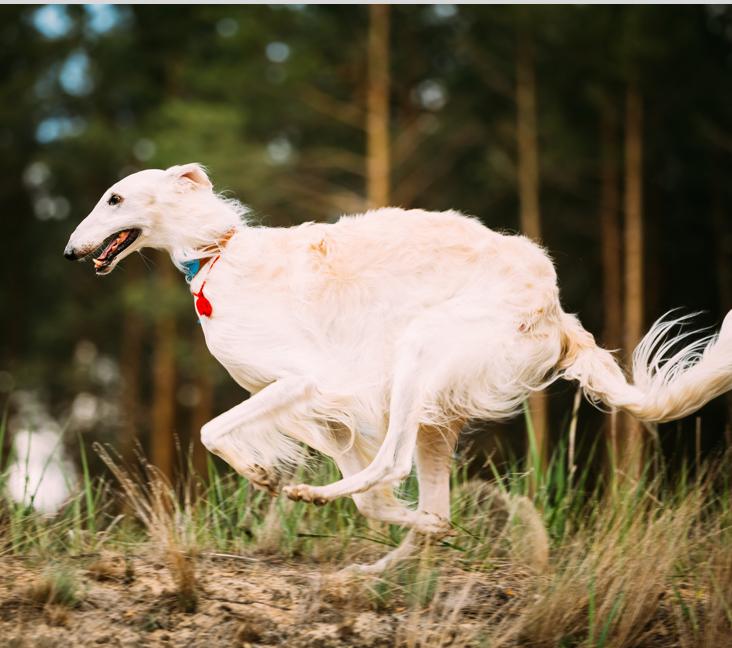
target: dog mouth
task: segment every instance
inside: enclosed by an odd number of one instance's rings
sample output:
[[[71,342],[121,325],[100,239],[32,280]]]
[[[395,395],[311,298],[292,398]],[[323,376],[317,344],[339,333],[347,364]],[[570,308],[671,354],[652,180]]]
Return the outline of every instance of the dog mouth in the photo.
[[[119,231],[106,239],[93,254],[94,269],[96,274],[105,274],[111,271],[111,267],[120,254],[130,246],[139,237],[141,230],[136,228]]]

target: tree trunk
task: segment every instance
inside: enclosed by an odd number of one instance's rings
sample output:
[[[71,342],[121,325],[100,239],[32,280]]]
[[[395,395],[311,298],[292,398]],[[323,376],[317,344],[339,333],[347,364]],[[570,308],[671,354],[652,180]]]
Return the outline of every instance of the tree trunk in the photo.
[[[153,395],[151,441],[151,461],[167,478],[172,480],[174,460],[175,377],[175,342],[176,330],[174,314],[164,309],[155,325],[155,344],[153,362]],[[158,269],[161,292],[168,295],[173,289],[173,269],[168,258],[162,259]]]
[[[119,443],[118,450],[124,461],[129,462],[134,461],[134,451],[136,442],[141,438],[139,400],[141,395],[140,390],[140,377],[144,323],[141,316],[131,308],[126,307],[123,324],[121,354],[120,352],[122,388],[121,400],[124,416],[124,424],[122,437]]]
[[[193,454],[193,468],[202,477],[207,477],[207,469],[208,451],[201,442],[200,430],[204,424],[213,418],[213,406],[214,386],[211,368],[211,359],[203,339],[199,334],[195,343],[194,353],[198,359],[196,364],[199,368],[197,380],[197,385],[199,392],[199,397],[191,415],[191,442]]]
[[[601,186],[600,211],[603,281],[603,345],[609,348],[616,349],[623,345],[622,333],[623,319],[622,284],[622,258],[618,161],[617,132],[617,117],[614,107],[607,105],[603,106],[601,117]]]
[[[732,258],[732,229],[728,220],[724,205],[724,198],[723,193],[725,185],[716,159],[712,175],[712,214],[716,245],[715,250],[720,305],[723,316],[732,303],[732,270],[729,265]],[[724,397],[726,406],[725,439],[728,447],[732,447],[732,392],[728,392]]]
[[[624,320],[625,333],[624,348],[629,357],[643,335],[644,317],[644,278],[643,265],[644,257],[642,204],[643,164],[642,154],[643,122],[642,100],[636,85],[629,85],[626,95],[625,166],[625,297]],[[643,460],[643,427],[637,420],[626,414],[618,432],[618,450],[617,459],[620,468],[627,477],[635,480],[641,475]]]
[[[523,234],[536,241],[541,241],[541,226],[539,200],[539,171],[536,98],[533,51],[530,35],[527,31],[520,29],[518,36],[516,80],[517,126],[518,154],[517,167],[520,211],[520,226]],[[533,426],[535,447],[529,438],[528,449],[535,448],[531,462],[539,463],[533,467],[539,471],[545,466],[547,455],[548,415],[548,405],[545,393],[534,393],[529,400],[529,409]]]
[[[621,231],[617,127],[617,114],[614,106],[606,99],[601,109],[600,122],[600,143],[601,155],[600,172],[601,188],[599,216],[601,231],[603,291],[603,329],[602,340],[603,346],[613,349],[621,348],[624,342],[622,333],[623,321],[622,282],[623,277]],[[616,413],[611,413],[607,418],[607,434],[608,446],[616,457],[617,454],[617,430],[618,418]]]
[[[517,76],[516,89],[518,156],[518,177],[520,208],[520,223],[522,231],[525,235],[537,241],[541,241],[541,227],[539,201],[539,178],[537,120],[533,51],[530,36],[523,30],[519,35],[517,58]]]
[[[389,101],[389,5],[371,4],[369,8],[368,62],[367,127],[367,201],[370,208],[387,206],[389,202],[390,182]]]

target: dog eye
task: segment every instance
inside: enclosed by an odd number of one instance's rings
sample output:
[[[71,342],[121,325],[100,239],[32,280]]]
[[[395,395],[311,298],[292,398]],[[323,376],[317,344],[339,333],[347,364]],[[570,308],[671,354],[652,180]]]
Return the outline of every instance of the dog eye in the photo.
[[[108,205],[113,206],[120,204],[122,201],[122,197],[117,194],[112,194],[108,200]]]

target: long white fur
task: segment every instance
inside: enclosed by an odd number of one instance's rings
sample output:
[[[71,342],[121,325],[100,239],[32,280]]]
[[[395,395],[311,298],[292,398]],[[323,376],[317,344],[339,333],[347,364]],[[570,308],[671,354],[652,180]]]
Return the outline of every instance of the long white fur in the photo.
[[[204,267],[190,285],[197,292],[203,283],[214,313],[201,321],[208,348],[252,398],[204,426],[203,443],[261,486],[274,487],[279,466],[300,461],[300,442],[336,458],[345,479],[325,487],[289,486],[285,493],[298,500],[321,501],[352,494],[367,512],[394,521],[395,515],[419,528],[435,528],[435,518],[422,525],[390,495],[390,484],[404,476],[423,447],[426,429],[453,429],[457,420],[505,418],[515,413],[529,393],[561,377],[579,381],[589,398],[626,411],[646,421],[665,421],[687,415],[732,386],[732,318],[728,315],[718,337],[692,341],[674,352],[679,339],[668,335],[684,318],[658,320],[634,352],[631,384],[610,353],[600,348],[575,317],[562,311],[553,264],[543,249],[525,237],[502,235],[459,213],[386,208],[340,219],[336,224],[309,223],[291,228],[250,227],[245,208],[235,201],[217,196],[199,164],[135,173],[114,185],[72,235],[67,248],[83,255],[114,232],[137,226],[143,233],[117,260],[144,246],[167,250],[176,265],[219,247],[221,256],[214,268]],[[424,513],[444,517],[447,487],[443,472],[419,477],[421,484],[439,483]],[[123,197],[117,207],[106,204],[111,191]]]
[[[697,336],[696,330],[674,337],[669,337],[669,333],[688,320],[690,316],[663,318],[656,321],[633,353],[632,368],[633,383],[629,384],[609,352],[599,348],[579,330],[575,331],[574,340],[578,347],[574,361],[563,373],[565,378],[578,380],[592,400],[601,401],[613,407],[625,410],[642,420],[652,422],[662,422],[676,419],[689,415],[717,396],[732,389],[732,318],[728,313],[718,335],[701,337],[679,347],[681,339]]]

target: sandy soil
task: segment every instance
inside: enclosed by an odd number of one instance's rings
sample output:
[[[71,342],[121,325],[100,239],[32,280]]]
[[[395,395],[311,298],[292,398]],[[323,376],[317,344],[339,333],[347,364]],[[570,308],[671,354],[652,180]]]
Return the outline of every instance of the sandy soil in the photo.
[[[201,555],[196,561],[197,601],[195,605],[180,601],[175,593],[176,587],[165,565],[138,557],[127,559],[120,555],[107,554],[76,559],[72,564],[78,586],[78,600],[64,604],[48,603],[49,595],[43,588],[49,563],[16,558],[0,558],[0,647],[111,646],[165,646],[188,647],[244,646],[248,645],[302,647],[360,646],[367,647],[394,646],[411,613],[397,601],[390,606],[378,606],[366,587],[344,584],[327,576],[315,565],[279,562],[275,559],[233,559],[222,556]],[[494,593],[497,603],[508,595],[497,585]],[[463,618],[460,623],[480,623],[479,619]],[[181,611],[182,606],[196,607],[192,612]]]

